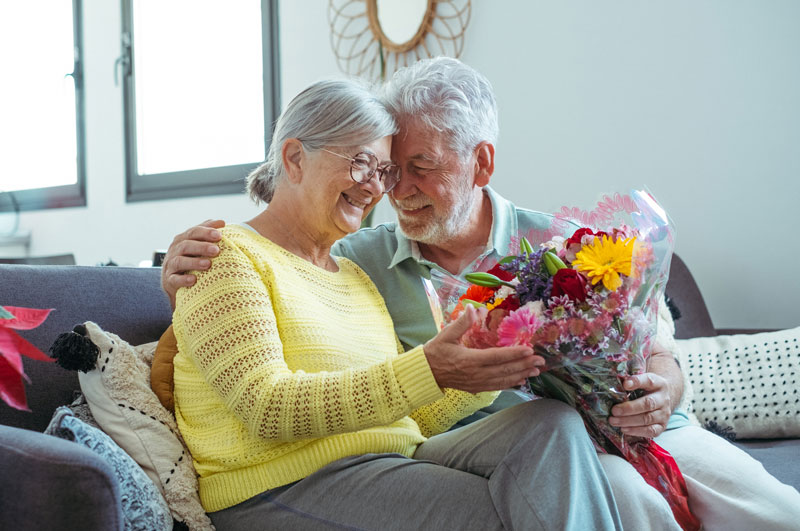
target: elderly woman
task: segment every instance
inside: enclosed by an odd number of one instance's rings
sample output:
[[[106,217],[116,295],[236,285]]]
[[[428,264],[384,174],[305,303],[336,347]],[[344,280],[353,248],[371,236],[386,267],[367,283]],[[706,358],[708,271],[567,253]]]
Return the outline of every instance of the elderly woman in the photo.
[[[576,413],[559,403],[530,402],[461,429],[458,437],[438,436],[459,420],[495,399],[495,392],[472,394],[455,389],[464,378],[463,366],[482,366],[481,389],[494,390],[519,383],[544,362],[527,347],[513,347],[474,351],[460,346],[457,341],[476,316],[470,311],[426,344],[402,353],[387,309],[374,284],[355,263],[329,254],[334,241],[358,229],[364,217],[400,179],[400,170],[390,159],[394,120],[368,89],[349,81],[317,82],[297,96],[278,120],[267,161],[248,177],[249,195],[269,206],[249,222],[223,228],[218,254],[207,271],[196,271],[197,285],[179,290],[173,324],[179,350],[174,362],[175,414],[199,475],[200,499],[218,529],[415,529],[441,527],[459,529],[604,529],[620,527],[615,502],[594,450]]]

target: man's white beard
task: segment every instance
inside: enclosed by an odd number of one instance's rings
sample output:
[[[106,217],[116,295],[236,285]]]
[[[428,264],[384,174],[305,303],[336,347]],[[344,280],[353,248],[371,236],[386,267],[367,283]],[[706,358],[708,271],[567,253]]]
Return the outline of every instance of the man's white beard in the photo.
[[[447,242],[457,236],[468,223],[474,209],[474,198],[470,190],[461,190],[459,194],[460,200],[452,206],[448,213],[439,213],[426,224],[404,228],[402,218],[398,213],[398,225],[401,233],[411,240],[430,245],[437,246]]]

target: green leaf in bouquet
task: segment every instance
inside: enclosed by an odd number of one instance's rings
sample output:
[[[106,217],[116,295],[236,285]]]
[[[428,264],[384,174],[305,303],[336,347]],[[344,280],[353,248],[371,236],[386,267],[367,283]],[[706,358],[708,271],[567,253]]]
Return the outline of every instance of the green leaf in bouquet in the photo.
[[[575,390],[568,384],[552,374],[546,372],[529,379],[529,383],[534,392],[544,397],[556,399],[573,407],[577,406],[575,395]]]
[[[498,263],[502,265],[509,263],[516,259],[517,257],[513,255],[509,255],[501,259]]]
[[[476,285],[484,287],[498,287],[502,285],[510,287],[516,287],[512,284],[502,280],[493,274],[481,272],[476,272],[474,273],[469,273],[465,275],[465,279],[469,282]]]
[[[0,319],[15,319],[15,316],[6,310],[4,307],[0,306]]]

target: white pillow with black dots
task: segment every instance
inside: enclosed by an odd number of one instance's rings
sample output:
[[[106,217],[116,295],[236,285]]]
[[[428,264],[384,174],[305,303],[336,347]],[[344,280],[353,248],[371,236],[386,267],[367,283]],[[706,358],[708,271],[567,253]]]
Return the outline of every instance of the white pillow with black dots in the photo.
[[[757,334],[727,335],[677,340],[679,361],[692,389],[692,408],[700,424],[735,439],[760,438],[785,438],[800,437],[800,327],[791,329]]]

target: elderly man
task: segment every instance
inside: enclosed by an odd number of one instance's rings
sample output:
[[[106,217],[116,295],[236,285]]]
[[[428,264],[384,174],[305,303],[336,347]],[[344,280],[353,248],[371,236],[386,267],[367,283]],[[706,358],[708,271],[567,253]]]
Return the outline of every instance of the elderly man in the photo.
[[[490,264],[509,253],[510,237],[548,226],[551,218],[544,214],[516,207],[488,187],[494,171],[495,144],[498,132],[496,102],[489,82],[475,70],[454,59],[441,58],[421,61],[400,71],[385,85],[385,102],[401,126],[393,142],[392,156],[402,169],[402,179],[388,196],[399,221],[362,230],[339,241],[333,251],[352,260],[368,273],[385,299],[401,341],[407,349],[426,342],[437,333],[420,277],[429,277],[432,267],[457,275]],[[643,389],[644,397],[614,407],[610,421],[628,434],[654,438],[673,455],[687,479],[691,507],[707,529],[786,529],[800,521],[800,493],[769,476],[760,464],[726,441],[689,424],[683,411],[673,412],[683,393],[682,375],[669,350],[659,347],[650,358],[647,372],[625,381],[626,390]],[[602,454],[601,461],[611,483],[625,529],[673,529],[677,527],[665,500],[621,458]],[[193,285],[194,277],[186,271],[209,268],[222,221],[209,221],[176,237],[167,254],[162,275],[163,287],[173,300],[178,287]],[[669,312],[661,311],[664,322],[659,324],[659,341],[669,349],[672,343]],[[476,380],[473,373],[458,388],[472,391]]]

